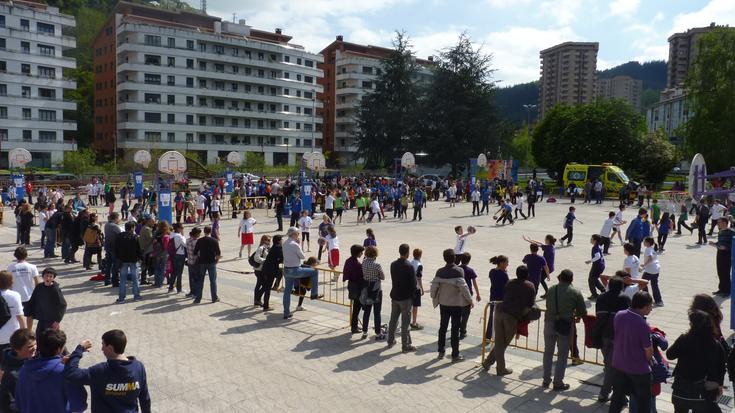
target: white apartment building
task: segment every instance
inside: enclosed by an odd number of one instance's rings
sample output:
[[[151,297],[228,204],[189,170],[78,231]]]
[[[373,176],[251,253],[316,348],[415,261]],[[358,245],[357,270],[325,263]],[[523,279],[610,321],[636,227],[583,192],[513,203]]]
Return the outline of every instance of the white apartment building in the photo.
[[[357,135],[359,127],[358,122],[358,113],[362,98],[375,89],[375,83],[381,71],[382,60],[388,57],[395,50],[373,46],[367,46],[346,42],[340,34],[334,42],[321,51],[324,58],[324,77],[319,81],[326,87],[321,100],[325,102],[324,117],[324,134],[325,150],[335,153],[338,164],[352,164],[359,161]],[[416,59],[419,71],[416,82],[428,81],[431,75],[430,66],[433,60],[430,56],[428,60]]]
[[[69,140],[65,140],[65,132],[76,131],[76,122],[64,121],[64,111],[76,111],[76,103],[64,99],[64,89],[76,89],[76,82],[66,79],[64,69],[74,69],[76,65],[75,59],[63,56],[63,52],[76,46],[75,38],[63,35],[63,30],[75,27],[75,20],[73,16],[61,14],[57,8],[38,3],[18,1],[8,2],[0,1],[0,168],[8,168],[8,151],[17,148],[26,148],[34,156],[30,166],[46,167],[61,164],[64,151],[76,150],[76,144]]]
[[[694,114],[691,102],[688,98],[687,91],[681,88],[675,88],[673,89],[666,89],[661,92],[660,101],[647,110],[646,116],[648,133],[652,133],[658,130],[662,130],[665,135],[672,143],[679,144],[683,142],[683,130],[689,118]]]
[[[196,153],[209,164],[224,160],[229,151],[240,151],[244,158],[247,152],[262,154],[267,165],[296,165],[304,152],[321,151],[321,117],[316,114],[321,105],[315,95],[322,90],[316,79],[323,74],[317,67],[323,58],[287,42],[291,39],[279,30],[268,32],[253,29],[242,21],[238,23],[226,22],[211,16],[190,14],[189,26],[162,20],[172,12],[135,5],[128,14],[116,13],[114,23],[116,84],[110,85],[116,89],[115,131],[118,153],[122,148],[128,155],[138,149],[157,149]],[[105,55],[101,52],[100,63],[104,65]]]

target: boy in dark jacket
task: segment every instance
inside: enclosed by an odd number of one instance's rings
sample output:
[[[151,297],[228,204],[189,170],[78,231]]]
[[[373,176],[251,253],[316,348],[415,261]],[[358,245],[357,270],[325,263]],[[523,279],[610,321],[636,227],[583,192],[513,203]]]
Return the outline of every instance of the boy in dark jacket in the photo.
[[[145,366],[133,357],[123,355],[128,340],[122,330],[110,330],[102,335],[102,351],[106,358],[106,362],[97,364],[87,369],[83,369],[78,366],[84,352],[89,350],[93,345],[89,339],[82,341],[70,356],[64,371],[66,379],[70,382],[81,385],[90,385],[91,394],[91,411],[127,413],[138,413],[138,402],[142,413],[151,413],[151,401],[147,386]]]
[[[64,316],[67,306],[65,299],[60,289],[59,284],[55,282],[56,272],[53,268],[49,267],[42,271],[43,283],[36,285],[30,299],[24,308],[24,315],[32,319],[27,328],[32,329],[33,320],[37,321],[36,336],[40,336],[40,333],[49,328],[59,330],[59,325]]]
[[[0,383],[0,411],[16,413],[20,411],[16,408],[15,393],[16,385],[21,367],[25,361],[34,357],[36,352],[36,340],[33,331],[29,329],[19,329],[14,332],[10,338],[10,346],[12,347],[5,350],[1,366],[3,373]]]

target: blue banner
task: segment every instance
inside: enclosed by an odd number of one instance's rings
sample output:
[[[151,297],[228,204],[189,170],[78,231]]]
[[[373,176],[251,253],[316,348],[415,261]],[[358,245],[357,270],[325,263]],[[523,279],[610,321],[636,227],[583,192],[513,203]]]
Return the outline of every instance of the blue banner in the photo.
[[[141,172],[133,172],[134,194],[134,198],[139,198],[143,196],[143,173]]]
[[[512,161],[511,170],[511,176],[514,183],[518,183],[518,174],[519,170],[520,162],[519,160],[514,160]]]
[[[157,200],[158,204],[158,217],[159,221],[167,221],[171,226],[172,222],[172,194],[169,188],[162,186],[161,187],[158,194]]]
[[[18,202],[25,197],[25,181],[23,173],[14,173],[10,176],[15,187],[16,193],[16,201]]]
[[[313,199],[312,196],[312,186],[309,180],[305,180],[301,188],[302,209],[311,212],[312,210]]]
[[[226,193],[232,193],[234,189],[234,175],[233,171],[229,170],[228,169],[225,173],[226,189]]]

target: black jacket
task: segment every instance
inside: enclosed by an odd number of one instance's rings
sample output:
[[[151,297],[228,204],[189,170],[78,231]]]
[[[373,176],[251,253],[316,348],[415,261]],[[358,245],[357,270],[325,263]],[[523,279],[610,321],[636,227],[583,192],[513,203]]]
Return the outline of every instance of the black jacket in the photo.
[[[597,320],[592,334],[599,337],[607,339],[614,339],[614,334],[613,322],[616,312],[630,308],[631,299],[627,296],[621,293],[617,294],[607,291],[599,296],[596,302],[596,314]]]
[[[32,317],[36,320],[56,322],[62,321],[67,307],[67,305],[58,283],[54,282],[51,286],[47,286],[43,283],[36,285],[32,294],[28,302],[24,308],[24,315]]]
[[[275,277],[279,269],[279,265],[283,262],[283,251],[281,245],[274,245],[269,251],[263,264],[261,270],[264,275],[269,276]]]
[[[2,364],[1,364],[3,372],[2,380],[0,382],[0,412],[10,412],[15,413],[20,411],[15,406],[15,389],[19,373],[24,361],[17,358],[14,351],[9,348],[4,351]]]
[[[391,262],[390,271],[392,283],[392,288],[390,294],[391,299],[398,301],[409,300],[415,293],[417,281],[413,267],[407,260],[400,258],[392,263]]]
[[[115,246],[115,255],[116,259],[123,263],[133,263],[138,261],[142,256],[138,240],[138,236],[133,233],[123,232],[116,235]]]

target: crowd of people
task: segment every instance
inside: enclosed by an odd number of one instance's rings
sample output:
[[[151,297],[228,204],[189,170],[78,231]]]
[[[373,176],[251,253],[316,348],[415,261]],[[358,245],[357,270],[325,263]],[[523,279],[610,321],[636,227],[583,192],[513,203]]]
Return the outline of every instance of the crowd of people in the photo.
[[[341,275],[352,304],[351,333],[367,338],[372,314],[374,338],[394,347],[400,334],[402,352],[414,352],[410,332],[424,329],[418,318],[423,296],[428,290],[432,305],[439,308],[438,359],[445,358],[448,332],[451,362],[461,361],[460,343],[466,336],[471,311],[482,298],[467,245],[476,228],[455,226],[456,246],[443,251],[444,264],[425,285],[422,249],[400,244],[397,257],[385,271],[377,259],[379,251],[374,229],[366,226],[364,243],[349,246],[349,257],[342,262],[338,229],[344,218],[360,224],[378,224],[392,211],[393,222],[408,219],[408,209],[413,208],[413,221],[420,221],[428,200],[445,199],[450,207],[472,204],[472,216],[490,215],[490,203],[500,207],[493,217],[497,224],[535,217],[535,204],[544,198],[542,185],[531,179],[523,190],[511,181],[499,180],[474,185],[467,181],[423,182],[414,178],[399,181],[382,178],[332,178],[313,181],[307,202],[296,180],[237,180],[229,199],[233,217],[238,217],[239,258],[246,257],[256,276],[253,304],[269,312],[271,291],[282,293],[283,319],[292,318],[291,295],[299,297],[295,312],[303,309],[304,299],[321,299],[318,266],[322,263]],[[141,284],[166,289],[171,293],[183,293],[183,272],[187,269],[189,292],[185,295],[196,304],[202,301],[205,281],[208,276],[212,303],[217,301],[217,265],[222,257],[220,223],[224,211],[225,186],[222,181],[203,182],[194,196],[189,188],[175,194],[173,223],[157,219],[155,190],[135,199],[128,184],[120,188],[121,210],[115,210],[116,189],[89,183],[95,189],[85,204],[79,192],[66,202],[62,190],[39,191],[35,204],[45,259],[54,259],[59,245],[64,263],[76,263],[79,247],[84,247],[82,266],[89,271],[95,256],[99,273],[92,278],[118,290],[117,304],[126,303],[129,283],[134,301],[142,299]],[[642,411],[650,411],[662,375],[656,376],[656,363],[664,365],[665,333],[648,325],[644,317],[654,308],[665,305],[658,281],[661,271],[659,257],[671,232],[698,228],[700,246],[718,229],[717,265],[720,281],[717,294],[730,296],[730,246],[733,205],[712,199],[678,205],[679,221],[672,211],[662,211],[655,198],[650,208],[641,207],[629,224],[624,218],[626,203],[607,213],[600,232],[591,237],[588,284],[596,310],[589,336],[605,358],[604,382],[598,401],[611,401],[610,411],[620,411],[627,398]],[[117,329],[103,334],[103,352],[109,361],[89,370],[78,369],[78,360],[92,344],[85,340],[69,355],[61,325],[67,305],[52,266],[39,271],[26,261],[33,216],[30,203],[21,200],[17,205],[18,244],[13,265],[0,275],[0,289],[11,313],[7,335],[0,334],[0,348],[17,372],[15,389],[2,391],[19,412],[50,411],[27,406],[42,406],[38,400],[22,401],[24,378],[41,369],[60,373],[47,379],[69,390],[63,394],[71,412],[85,410],[84,385],[91,385],[92,406],[118,403],[139,404],[144,411],[151,408],[142,363],[125,355],[125,334]],[[543,317],[536,301],[545,299],[543,385],[561,392],[570,388],[564,379],[569,354],[573,363],[580,363],[576,321],[589,319],[583,294],[573,286],[574,274],[569,268],[558,272],[558,282],[551,285],[557,247],[572,246],[575,224],[582,224],[571,205],[562,225],[565,232],[558,240],[549,233],[542,242],[523,236],[530,249],[510,280],[508,256],[498,255],[491,260],[490,321],[485,336],[495,342],[483,365],[487,369],[495,365],[498,376],[513,373],[505,361],[505,352],[521,324]],[[679,360],[673,373],[675,406],[714,409],[714,397],[722,391],[726,361],[733,357],[720,331],[721,313],[710,296],[696,296],[689,313],[691,330],[677,339],[665,355]],[[254,206],[254,196],[276,212],[277,233],[284,231],[283,217],[291,218],[284,234],[261,235],[256,246],[255,229],[259,224],[248,207]],[[625,256],[619,266],[609,266],[610,247],[617,237]],[[713,347],[712,359],[694,360],[691,349],[696,345]],[[108,222],[102,223],[97,213],[103,193]],[[312,229],[316,230],[317,257],[310,257]],[[101,390],[92,375],[112,384],[112,390]],[[709,384],[693,394],[691,385],[701,379]],[[389,323],[382,324],[381,309],[390,308]],[[620,268],[612,278],[604,275],[612,267]],[[691,228],[688,224],[687,212],[696,215]],[[704,324],[712,326],[710,337],[703,333]],[[384,298],[383,291],[390,276],[390,289]],[[187,235],[183,224],[192,224]]]

